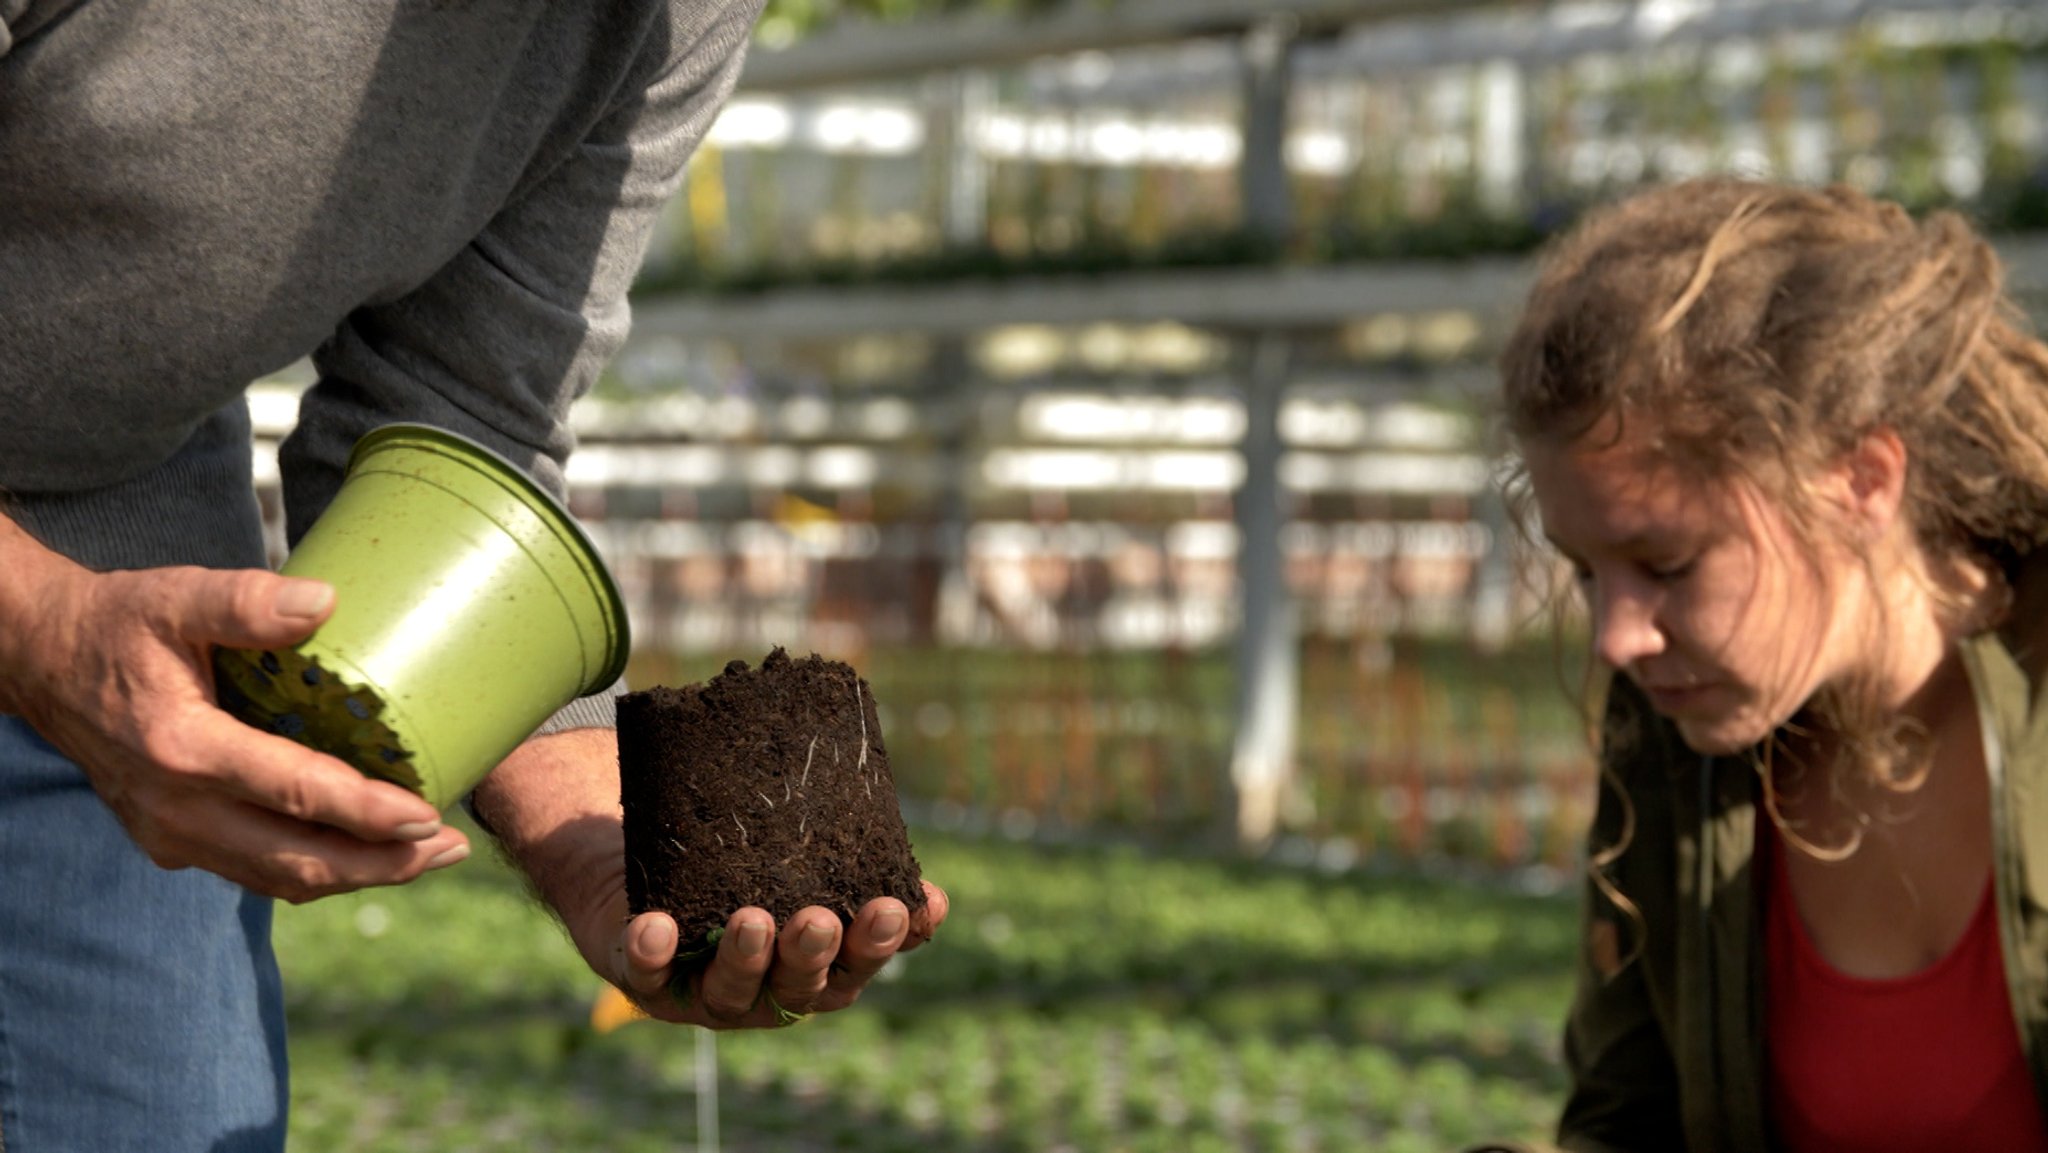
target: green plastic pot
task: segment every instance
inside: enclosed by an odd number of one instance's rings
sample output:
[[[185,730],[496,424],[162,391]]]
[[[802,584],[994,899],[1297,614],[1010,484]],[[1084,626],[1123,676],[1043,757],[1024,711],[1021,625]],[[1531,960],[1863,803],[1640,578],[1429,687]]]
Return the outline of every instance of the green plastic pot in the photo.
[[[355,444],[342,487],[285,562],[282,573],[329,582],[337,590],[334,613],[311,637],[288,651],[219,650],[214,661],[222,706],[246,721],[342,758],[366,773],[405,784],[442,810],[458,800],[547,718],[572,700],[612,684],[624,669],[631,644],[623,601],[598,553],[567,511],[511,463],[469,438],[423,425],[398,424],[375,429]]]

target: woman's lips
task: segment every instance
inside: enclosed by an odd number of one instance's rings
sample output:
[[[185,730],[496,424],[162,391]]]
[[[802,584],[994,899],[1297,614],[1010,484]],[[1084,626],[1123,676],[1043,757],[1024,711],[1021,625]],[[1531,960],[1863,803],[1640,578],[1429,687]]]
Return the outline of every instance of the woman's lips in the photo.
[[[1669,685],[1643,685],[1644,691],[1649,697],[1654,708],[1661,713],[1668,714],[1684,712],[1699,705],[1713,689],[1713,685],[1701,684],[1673,684]]]

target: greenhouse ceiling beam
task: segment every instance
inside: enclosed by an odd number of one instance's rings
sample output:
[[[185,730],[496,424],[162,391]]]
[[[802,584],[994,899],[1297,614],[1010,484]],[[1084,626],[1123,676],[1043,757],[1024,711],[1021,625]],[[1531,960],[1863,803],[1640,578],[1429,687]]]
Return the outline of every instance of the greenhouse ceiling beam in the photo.
[[[1982,0],[1965,4],[1942,0],[1750,0],[1743,3],[1720,3],[1667,24],[1642,19],[1642,6],[1613,7],[1601,19],[1565,24],[1540,9],[1505,12],[1492,19],[1449,22],[1402,21],[1382,28],[1354,30],[1329,46],[1304,54],[1300,67],[1304,75],[1392,75],[1498,60],[1538,67],[1598,55],[1625,54],[1802,33],[1821,33],[1890,17],[2038,17],[2037,0]]]
[[[851,336],[868,333],[970,334],[1005,325],[1033,324],[1081,326],[1097,322],[1136,324],[1168,321],[1221,330],[1324,329],[1376,314],[1466,310],[1490,326],[1510,322],[1534,271],[1529,260],[1501,257],[1471,260],[1318,267],[1154,271],[1084,278],[784,289],[734,296],[641,297],[635,301],[635,334],[692,340]],[[2048,236],[2005,237],[1999,245],[2014,293],[2048,306]]]
[[[1402,16],[1433,15],[1506,5],[1503,0],[1122,0],[1110,6],[1094,0],[1071,0],[1053,13],[1035,16],[981,14],[899,25],[862,25],[807,38],[781,50],[753,49],[738,84],[745,91],[781,91],[900,81],[927,73],[1011,65],[1036,58],[1086,51],[1106,51],[1238,33],[1265,21],[1283,18],[1308,32],[1338,29]]]
[[[1667,24],[1644,21],[1640,4],[1617,4],[1562,20],[1555,9],[1523,5],[1447,18],[1431,16],[1381,20],[1302,47],[1294,64],[1298,78],[1308,81],[1356,78],[1387,79],[1496,61],[1536,68],[1602,55],[1628,54],[1835,30],[1882,18],[1944,16],[1959,19],[2043,19],[2037,0],[1983,0],[1960,6],[1953,0],[1754,0],[1743,3],[1721,3]],[[1094,104],[1156,104],[1183,92],[1214,90],[1236,82],[1238,62],[1230,52],[1219,50],[1124,62],[1105,79],[1079,83],[1052,71],[1035,77],[1037,99]]]
[[[1378,313],[1468,309],[1490,314],[1509,307],[1527,285],[1527,267],[1521,260],[1499,260],[1391,266],[1225,270],[1173,270],[1098,277],[903,286],[892,285],[780,290],[745,297],[648,299],[635,302],[635,332],[692,339],[854,335],[874,332],[973,333],[1010,324],[1081,325],[1102,321],[1134,324],[1168,321],[1213,328],[1322,328]]]

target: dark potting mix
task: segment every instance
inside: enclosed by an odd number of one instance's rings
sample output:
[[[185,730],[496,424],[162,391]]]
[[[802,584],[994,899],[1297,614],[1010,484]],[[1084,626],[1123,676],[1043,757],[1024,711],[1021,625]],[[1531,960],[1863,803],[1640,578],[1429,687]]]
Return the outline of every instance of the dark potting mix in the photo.
[[[616,704],[630,912],[666,911],[679,923],[681,958],[706,950],[734,912],[749,905],[766,909],[779,925],[810,904],[832,909],[847,925],[869,899],[891,895],[916,912],[926,899],[901,812],[871,690],[849,665],[816,656],[794,660],[779,646],[755,669],[736,659],[707,683],[628,692]]]

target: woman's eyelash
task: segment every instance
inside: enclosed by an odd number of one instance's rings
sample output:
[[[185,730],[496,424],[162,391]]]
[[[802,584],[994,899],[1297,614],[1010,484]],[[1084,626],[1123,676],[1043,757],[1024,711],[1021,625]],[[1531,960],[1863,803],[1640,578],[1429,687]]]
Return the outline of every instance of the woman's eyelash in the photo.
[[[1681,579],[1690,574],[1696,564],[1696,559],[1690,559],[1680,563],[1671,565],[1650,565],[1645,568],[1654,579],[1667,582]]]
[[[1661,584],[1673,583],[1689,576],[1696,569],[1697,559],[1670,565],[1643,564],[1642,571],[1652,580]],[[1591,585],[1596,578],[1589,567],[1573,564],[1570,570],[1572,582],[1581,587]]]

